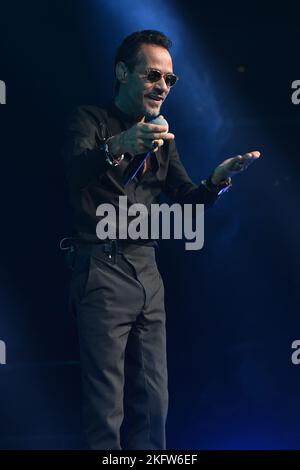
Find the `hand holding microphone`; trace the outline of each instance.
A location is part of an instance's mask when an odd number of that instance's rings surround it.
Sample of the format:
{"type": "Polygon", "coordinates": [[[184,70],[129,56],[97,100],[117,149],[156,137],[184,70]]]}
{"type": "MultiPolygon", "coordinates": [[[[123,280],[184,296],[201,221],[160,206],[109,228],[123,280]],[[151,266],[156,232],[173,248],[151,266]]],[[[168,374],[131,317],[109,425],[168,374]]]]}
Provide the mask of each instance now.
{"type": "MultiPolygon", "coordinates": [[[[151,153],[157,151],[159,147],[163,145],[165,140],[170,140],[174,139],[174,134],[168,133],[169,127],[167,122],[161,114],[153,119],[148,123],[145,118],[141,121],[148,128],[143,128],[145,133],[145,139],[141,141],[137,151],[137,155],[140,155],[140,157],[136,157],[132,163],[132,169],[129,165],[130,171],[127,175],[128,167],[124,177],[124,187],[131,181],[132,181],[137,174],[144,165],[145,161],[150,157],[151,153]]],[[[136,128],[139,125],[137,124],[130,129],[136,128]]]]}
{"type": "Polygon", "coordinates": [[[110,139],[110,148],[112,153],[116,155],[127,153],[134,155],[142,154],[150,150],[155,151],[164,144],[164,140],[172,140],[175,138],[174,134],[169,133],[169,127],[167,122],[162,115],[159,116],[147,122],[145,117],[139,122],[127,130],[111,138],[110,139]]]}

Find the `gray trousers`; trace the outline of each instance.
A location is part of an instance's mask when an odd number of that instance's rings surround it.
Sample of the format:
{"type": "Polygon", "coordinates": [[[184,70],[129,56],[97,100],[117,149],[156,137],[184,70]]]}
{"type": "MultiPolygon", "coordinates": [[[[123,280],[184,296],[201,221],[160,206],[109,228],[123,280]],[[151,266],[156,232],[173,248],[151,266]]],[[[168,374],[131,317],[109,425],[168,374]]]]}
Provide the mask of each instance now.
{"type": "Polygon", "coordinates": [[[157,267],[154,247],[124,244],[122,248],[113,249],[107,244],[80,246],[77,256],[71,283],[70,299],[76,315],[79,335],[81,368],[83,388],[83,415],[86,438],[90,449],[165,449],[165,426],[168,404],[167,369],[164,296],[164,286],[157,267]],[[120,438],[121,428],[126,430],[124,445],[120,438]]]}

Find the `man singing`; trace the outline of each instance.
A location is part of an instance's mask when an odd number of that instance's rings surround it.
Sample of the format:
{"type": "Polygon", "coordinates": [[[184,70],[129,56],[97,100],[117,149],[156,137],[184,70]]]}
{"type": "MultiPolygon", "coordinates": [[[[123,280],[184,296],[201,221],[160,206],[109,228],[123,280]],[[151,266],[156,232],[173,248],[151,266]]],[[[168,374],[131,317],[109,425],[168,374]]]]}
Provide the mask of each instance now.
{"type": "Polygon", "coordinates": [[[118,209],[119,196],[127,196],[128,206],[139,202],[148,207],[157,202],[162,191],[177,203],[212,205],[223,191],[231,187],[231,176],[244,169],[261,154],[256,151],[225,160],[199,186],[193,183],[183,167],[176,148],[174,136],[165,125],[151,123],[151,119],[160,115],[161,107],[178,78],[174,73],[170,52],[171,42],[163,33],[151,29],[129,35],[118,48],[115,60],[116,87],[114,99],[106,106],[80,106],[72,113],[68,126],[64,155],[67,180],[69,189],[77,251],[70,288],[70,304],[76,317],[78,327],[83,390],[83,411],[85,432],[89,449],[125,449],[165,449],[165,426],[168,404],[167,367],[165,327],[164,286],[156,264],[154,240],[118,240],[119,227],[117,225],[115,239],[100,240],[95,231],[100,218],[96,214],[98,205],[107,203],[118,209]],[[126,425],[126,438],[123,445],[120,439],[120,430],[123,420],[126,425]]]}

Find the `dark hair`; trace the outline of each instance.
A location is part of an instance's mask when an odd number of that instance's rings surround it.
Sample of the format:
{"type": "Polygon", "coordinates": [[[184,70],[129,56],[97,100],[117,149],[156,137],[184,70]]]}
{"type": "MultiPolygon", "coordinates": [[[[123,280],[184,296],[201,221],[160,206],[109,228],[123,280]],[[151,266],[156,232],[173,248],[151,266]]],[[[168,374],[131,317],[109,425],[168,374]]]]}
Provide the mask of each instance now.
{"type": "MultiPolygon", "coordinates": [[[[116,53],[114,66],[120,61],[125,63],[130,71],[133,71],[137,61],[137,56],[139,51],[142,44],[152,44],[157,45],[163,47],[169,51],[172,45],[172,41],[163,33],[155,30],[144,30],[135,32],[126,37],[118,48],[116,53]]],[[[115,91],[117,92],[121,83],[117,80],[115,91]]]]}

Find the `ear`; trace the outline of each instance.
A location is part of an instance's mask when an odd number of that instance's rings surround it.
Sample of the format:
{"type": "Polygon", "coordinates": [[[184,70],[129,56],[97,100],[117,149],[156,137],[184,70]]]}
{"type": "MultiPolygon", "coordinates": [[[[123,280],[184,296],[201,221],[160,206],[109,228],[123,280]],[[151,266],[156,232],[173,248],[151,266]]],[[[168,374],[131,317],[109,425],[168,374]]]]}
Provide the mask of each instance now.
{"type": "Polygon", "coordinates": [[[116,65],[115,72],[116,70],[116,77],[119,82],[124,84],[125,83],[126,83],[128,75],[128,70],[126,64],[123,62],[118,62],[116,65]]]}

